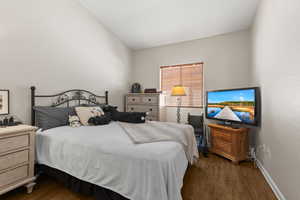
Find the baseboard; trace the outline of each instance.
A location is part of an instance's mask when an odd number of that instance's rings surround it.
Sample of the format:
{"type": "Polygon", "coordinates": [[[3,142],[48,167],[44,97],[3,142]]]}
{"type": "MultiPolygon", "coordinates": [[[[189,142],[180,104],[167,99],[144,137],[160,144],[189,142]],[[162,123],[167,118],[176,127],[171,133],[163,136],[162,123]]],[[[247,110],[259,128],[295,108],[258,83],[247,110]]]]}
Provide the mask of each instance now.
{"type": "Polygon", "coordinates": [[[268,172],[263,166],[261,162],[257,159],[254,160],[256,160],[256,164],[257,166],[260,170],[266,180],[267,181],[271,188],[278,200],[286,200],[286,199],[282,193],[279,189],[274,181],[268,172]]]}

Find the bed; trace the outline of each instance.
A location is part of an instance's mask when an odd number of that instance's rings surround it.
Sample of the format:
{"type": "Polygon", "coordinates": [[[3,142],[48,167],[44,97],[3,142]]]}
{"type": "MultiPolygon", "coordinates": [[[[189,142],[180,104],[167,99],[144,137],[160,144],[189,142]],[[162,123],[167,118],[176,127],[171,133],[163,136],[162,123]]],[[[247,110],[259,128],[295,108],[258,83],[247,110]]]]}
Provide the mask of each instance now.
{"type": "MultiPolygon", "coordinates": [[[[96,196],[95,199],[108,200],[182,200],[181,191],[184,175],[188,165],[186,154],[182,145],[176,142],[168,141],[156,142],[136,145],[130,139],[118,122],[111,122],[110,124],[102,126],[84,126],[77,128],[73,128],[69,126],[62,126],[38,132],[36,139],[36,151],[38,167],[43,172],[58,179],[74,191],[96,196]]],[[[103,104],[108,104],[108,92],[103,96],[98,96],[88,91],[82,90],[71,90],[55,95],[35,95],[35,87],[31,87],[32,104],[32,108],[36,105],[36,99],[41,98],[53,98],[57,100],[51,100],[53,107],[65,105],[68,106],[75,102],[78,106],[84,103],[95,105],[100,105],[99,99],[104,101],[103,104]]],[[[35,111],[32,109],[32,124],[36,125],[35,116],[35,111]]]]}

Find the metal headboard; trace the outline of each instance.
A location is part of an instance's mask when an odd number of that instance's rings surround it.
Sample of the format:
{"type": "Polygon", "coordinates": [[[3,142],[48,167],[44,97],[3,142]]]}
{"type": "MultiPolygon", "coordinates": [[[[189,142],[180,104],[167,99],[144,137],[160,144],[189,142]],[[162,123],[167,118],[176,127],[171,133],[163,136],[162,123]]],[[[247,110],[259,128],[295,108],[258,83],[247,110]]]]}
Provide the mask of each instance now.
{"type": "Polygon", "coordinates": [[[105,95],[104,96],[100,96],[86,90],[76,89],[68,90],[57,94],[51,95],[36,95],[35,90],[36,92],[36,88],[37,87],[33,86],[29,89],[31,89],[31,121],[32,125],[35,125],[35,111],[33,108],[36,104],[36,98],[54,98],[54,102],[49,106],[56,107],[64,105],[68,106],[69,107],[71,102],[75,102],[76,105],[88,104],[89,105],[97,105],[104,104],[108,105],[108,91],[105,91],[105,95]],[[104,99],[104,103],[100,103],[98,100],[100,99],[104,99]]]}

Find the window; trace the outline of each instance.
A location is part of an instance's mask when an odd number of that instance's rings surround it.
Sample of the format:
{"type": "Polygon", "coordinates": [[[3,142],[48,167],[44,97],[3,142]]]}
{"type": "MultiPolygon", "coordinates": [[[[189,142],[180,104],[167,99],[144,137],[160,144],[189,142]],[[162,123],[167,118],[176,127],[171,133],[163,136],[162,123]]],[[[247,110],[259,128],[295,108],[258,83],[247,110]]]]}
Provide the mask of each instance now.
{"type": "Polygon", "coordinates": [[[181,107],[203,107],[203,63],[195,63],[193,64],[188,64],[169,66],[164,66],[160,67],[161,89],[164,94],[166,94],[166,106],[177,106],[177,98],[172,96],[171,95],[171,91],[173,86],[178,85],[182,85],[185,89],[187,96],[182,96],[182,102],[181,107]]]}

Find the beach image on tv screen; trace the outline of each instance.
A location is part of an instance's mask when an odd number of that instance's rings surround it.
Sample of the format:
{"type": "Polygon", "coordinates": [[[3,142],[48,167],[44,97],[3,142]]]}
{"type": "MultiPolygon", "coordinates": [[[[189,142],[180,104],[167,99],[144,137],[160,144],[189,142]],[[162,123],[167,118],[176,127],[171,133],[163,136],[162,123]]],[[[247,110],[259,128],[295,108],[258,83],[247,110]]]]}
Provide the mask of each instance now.
{"type": "Polygon", "coordinates": [[[245,89],[243,90],[217,91],[208,92],[207,96],[208,100],[207,115],[211,118],[227,120],[239,122],[244,123],[250,123],[250,124],[254,123],[255,111],[255,89],[245,89]]]}

